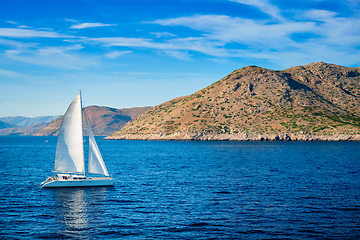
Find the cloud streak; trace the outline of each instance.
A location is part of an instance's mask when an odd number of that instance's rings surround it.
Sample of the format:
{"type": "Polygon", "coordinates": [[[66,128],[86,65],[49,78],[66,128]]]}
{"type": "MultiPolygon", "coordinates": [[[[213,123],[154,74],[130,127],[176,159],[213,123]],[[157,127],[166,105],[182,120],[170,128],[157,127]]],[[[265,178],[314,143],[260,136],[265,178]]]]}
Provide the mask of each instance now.
{"type": "Polygon", "coordinates": [[[72,38],[72,36],[64,34],[57,33],[52,31],[35,30],[31,29],[15,28],[0,28],[0,37],[19,38],[39,38],[37,37],[44,38],[72,38]]]}
{"type": "Polygon", "coordinates": [[[82,29],[89,28],[102,27],[111,26],[115,26],[118,24],[111,24],[95,23],[82,23],[80,24],[76,24],[71,26],[70,28],[75,29],[82,29]]]}
{"type": "Polygon", "coordinates": [[[11,71],[2,69],[0,69],[0,75],[8,77],[15,78],[28,79],[26,78],[30,77],[24,74],[22,74],[15,72],[11,71]]]}
{"type": "Polygon", "coordinates": [[[80,70],[85,70],[86,67],[97,65],[96,61],[92,60],[88,57],[86,58],[82,57],[75,53],[72,53],[73,50],[78,50],[83,47],[76,45],[75,46],[65,47],[51,47],[43,48],[35,50],[30,49],[24,50],[7,50],[5,53],[5,57],[15,60],[31,64],[65,69],[80,70]]]}
{"type": "MultiPolygon", "coordinates": [[[[187,38],[179,38],[162,41],[154,41],[153,39],[145,38],[132,38],[116,37],[111,38],[92,38],[83,40],[89,43],[95,43],[100,44],[104,46],[111,47],[119,47],[142,48],[161,50],[166,51],[170,53],[170,51],[193,51],[202,53],[213,56],[226,56],[227,52],[217,47],[224,45],[224,43],[215,41],[208,40],[207,38],[201,37],[195,38],[191,37],[187,38]]],[[[184,59],[183,57],[179,57],[179,59],[184,59]]],[[[182,56],[186,56],[183,53],[182,56]]],[[[175,54],[171,54],[173,56],[175,54]]],[[[179,54],[176,55],[180,56],[179,54]]]]}
{"type": "Polygon", "coordinates": [[[134,51],[114,51],[112,52],[104,55],[108,58],[111,59],[115,59],[122,56],[126,54],[132,53],[134,51]]]}
{"type": "Polygon", "coordinates": [[[281,13],[280,9],[276,6],[272,4],[267,0],[231,0],[231,1],[240,3],[252,6],[257,8],[261,11],[267,14],[277,20],[281,21],[285,21],[284,17],[281,14],[281,13]]]}

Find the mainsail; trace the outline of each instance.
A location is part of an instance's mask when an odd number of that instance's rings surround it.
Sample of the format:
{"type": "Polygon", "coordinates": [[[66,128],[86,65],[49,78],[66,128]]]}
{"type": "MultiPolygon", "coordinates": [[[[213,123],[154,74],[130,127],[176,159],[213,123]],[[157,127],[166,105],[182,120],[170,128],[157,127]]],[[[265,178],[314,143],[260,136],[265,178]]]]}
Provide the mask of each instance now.
{"type": "Polygon", "coordinates": [[[86,116],[85,117],[87,123],[89,138],[89,153],[88,168],[88,172],[91,173],[101,174],[107,176],[109,176],[109,174],[106,167],[101,154],[98,147],[90,125],[88,120],[86,116]]]}
{"type": "Polygon", "coordinates": [[[84,156],[83,143],[82,124],[81,101],[80,93],[73,101],[70,105],[65,114],[61,125],[60,130],[58,137],[55,160],[54,172],[84,173],[84,156]]]}

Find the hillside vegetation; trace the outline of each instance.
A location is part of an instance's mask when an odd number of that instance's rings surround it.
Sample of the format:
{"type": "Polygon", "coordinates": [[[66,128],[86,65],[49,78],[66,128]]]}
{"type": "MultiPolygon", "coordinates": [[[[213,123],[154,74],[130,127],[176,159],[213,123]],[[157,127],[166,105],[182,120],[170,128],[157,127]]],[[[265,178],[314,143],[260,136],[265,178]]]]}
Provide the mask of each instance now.
{"type": "Polygon", "coordinates": [[[303,66],[298,66],[280,71],[276,71],[254,66],[249,66],[235,71],[211,85],[191,95],[177,98],[151,108],[127,124],[119,131],[111,135],[107,139],[172,139],[195,140],[334,140],[360,140],[360,68],[351,68],[319,62],[303,66]]]}

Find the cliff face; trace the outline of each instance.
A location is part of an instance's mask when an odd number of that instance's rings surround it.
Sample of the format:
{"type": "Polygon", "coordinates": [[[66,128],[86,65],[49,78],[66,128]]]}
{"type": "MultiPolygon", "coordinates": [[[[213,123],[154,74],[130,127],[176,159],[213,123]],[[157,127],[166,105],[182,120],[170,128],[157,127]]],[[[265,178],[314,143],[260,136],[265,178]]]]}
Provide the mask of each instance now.
{"type": "Polygon", "coordinates": [[[125,125],[121,130],[111,135],[107,139],[169,139],[198,140],[260,140],[264,139],[273,140],[344,140],[359,139],[360,129],[360,68],[351,68],[319,62],[307,65],[294,67],[281,71],[275,71],[253,66],[249,66],[235,71],[211,85],[189,96],[179,97],[149,109],[144,113],[125,125]]]}
{"type": "MultiPolygon", "coordinates": [[[[94,106],[84,107],[84,112],[85,112],[92,126],[95,135],[105,136],[110,134],[116,131],[120,128],[124,126],[127,122],[131,120],[149,108],[150,107],[143,107],[123,109],[118,109],[106,107],[94,106]]],[[[35,136],[57,136],[59,132],[60,127],[63,117],[59,117],[47,126],[33,135],[35,136]]],[[[87,129],[84,124],[84,133],[87,134],[87,129]]],[[[83,117],[83,122],[85,125],[85,120],[83,117]]]]}

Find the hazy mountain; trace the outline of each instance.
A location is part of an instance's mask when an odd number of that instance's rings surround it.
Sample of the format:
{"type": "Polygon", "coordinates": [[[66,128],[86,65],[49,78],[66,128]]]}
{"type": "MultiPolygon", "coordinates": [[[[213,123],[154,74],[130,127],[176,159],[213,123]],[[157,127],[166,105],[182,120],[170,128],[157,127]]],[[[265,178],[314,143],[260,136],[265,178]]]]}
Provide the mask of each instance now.
{"type": "Polygon", "coordinates": [[[2,129],[0,129],[0,136],[3,135],[13,135],[26,136],[30,136],[47,126],[50,123],[39,123],[41,124],[37,124],[25,127],[13,127],[2,129]]]}
{"type": "Polygon", "coordinates": [[[5,129],[6,128],[13,127],[13,125],[6,123],[0,120],[0,129],[5,129]]]}
{"type": "MultiPolygon", "coordinates": [[[[95,135],[105,136],[110,134],[116,131],[125,125],[126,123],[145,111],[150,107],[143,107],[131,108],[119,109],[107,107],[99,106],[90,106],[84,108],[84,112],[85,112],[92,126],[95,135]]],[[[54,136],[58,135],[63,116],[61,116],[52,122],[47,126],[34,134],[36,136],[54,136]]],[[[84,124],[84,129],[85,134],[87,134],[87,131],[84,124]]],[[[85,119],[82,120],[85,124],[85,119]]]]}
{"type": "Polygon", "coordinates": [[[50,122],[59,117],[60,116],[48,116],[36,117],[32,118],[20,116],[15,116],[17,117],[6,117],[0,118],[0,135],[31,135],[38,131],[47,126],[50,122]],[[6,125],[2,125],[1,123],[2,122],[6,125]]]}
{"type": "Polygon", "coordinates": [[[31,118],[27,117],[19,116],[15,116],[17,117],[6,117],[0,118],[0,121],[10,124],[14,127],[23,127],[35,125],[44,123],[48,123],[51,122],[61,116],[44,116],[31,118]]]}
{"type": "Polygon", "coordinates": [[[360,140],[360,68],[351,68],[319,62],[303,66],[297,66],[281,71],[276,71],[253,66],[249,66],[235,71],[211,85],[191,95],[177,98],[151,108],[144,113],[125,125],[121,130],[111,135],[107,139],[169,139],[198,140],[291,140],[360,140]]]}
{"type": "MultiPolygon", "coordinates": [[[[91,106],[85,107],[85,111],[96,135],[106,136],[118,130],[128,122],[149,108],[149,107],[128,108],[122,109],[118,109],[106,107],[91,106]]],[[[0,135],[23,135],[46,136],[57,136],[62,120],[63,116],[48,116],[46,117],[38,117],[34,118],[20,117],[9,117],[1,118],[8,122],[0,122],[0,135]],[[29,126],[25,126],[32,123],[38,123],[29,126]],[[19,125],[24,125],[24,127],[19,127],[19,125]],[[49,124],[49,120],[53,120],[49,124]],[[8,124],[10,123],[15,125],[8,124]]],[[[86,127],[84,128],[85,135],[87,133],[86,127]]]]}

